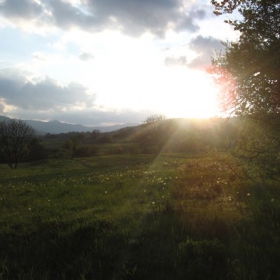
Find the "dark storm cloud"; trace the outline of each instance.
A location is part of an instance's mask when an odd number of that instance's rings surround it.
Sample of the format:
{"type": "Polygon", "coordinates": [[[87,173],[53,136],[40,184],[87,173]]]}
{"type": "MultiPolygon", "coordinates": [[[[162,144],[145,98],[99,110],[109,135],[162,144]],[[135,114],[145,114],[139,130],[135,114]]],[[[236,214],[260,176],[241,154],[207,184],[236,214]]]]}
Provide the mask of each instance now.
{"type": "Polygon", "coordinates": [[[170,57],[166,57],[164,62],[165,66],[183,66],[187,65],[187,61],[185,56],[173,57],[175,56],[168,56],[170,57]]]}
{"type": "Polygon", "coordinates": [[[8,105],[15,106],[24,110],[40,110],[44,111],[55,110],[64,110],[73,106],[83,105],[87,107],[93,107],[95,96],[86,94],[87,89],[82,84],[72,83],[66,86],[59,85],[56,81],[48,77],[41,81],[33,84],[15,70],[5,70],[7,69],[0,71],[0,98],[8,105]]]}
{"type": "Polygon", "coordinates": [[[184,31],[195,32],[200,29],[196,22],[206,17],[208,13],[209,6],[189,6],[187,10],[184,6],[184,0],[87,0],[81,1],[81,5],[74,5],[68,2],[61,0],[51,0],[45,1],[41,0],[41,6],[31,0],[7,0],[1,6],[2,14],[7,17],[17,16],[24,17],[26,20],[35,18],[39,21],[45,21],[49,24],[51,23],[63,29],[69,29],[73,27],[78,27],[84,30],[93,32],[108,29],[112,29],[119,30],[127,34],[134,36],[140,35],[148,31],[160,37],[164,36],[166,30],[170,28],[176,31],[184,31]]]}
{"type": "Polygon", "coordinates": [[[188,43],[189,48],[196,52],[199,55],[187,65],[192,68],[203,69],[208,66],[210,65],[211,59],[211,58],[215,56],[216,52],[224,49],[224,47],[220,40],[217,39],[210,36],[208,37],[204,37],[200,35],[190,41],[189,45],[188,43]]]}

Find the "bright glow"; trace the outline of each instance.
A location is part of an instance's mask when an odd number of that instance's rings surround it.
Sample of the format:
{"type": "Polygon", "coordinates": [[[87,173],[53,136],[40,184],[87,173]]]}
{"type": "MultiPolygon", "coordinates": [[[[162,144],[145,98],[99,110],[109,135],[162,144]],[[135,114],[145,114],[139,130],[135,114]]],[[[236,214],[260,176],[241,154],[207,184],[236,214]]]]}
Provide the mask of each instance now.
{"type": "MultiPolygon", "coordinates": [[[[164,51],[158,52],[157,47],[148,35],[144,35],[141,39],[136,40],[113,32],[106,31],[95,36],[95,40],[104,43],[97,48],[90,51],[94,54],[94,59],[84,62],[72,57],[63,62],[63,78],[61,75],[60,67],[57,62],[56,70],[52,72],[52,75],[58,74],[57,79],[62,80],[66,77],[72,76],[87,87],[97,95],[97,106],[109,108],[139,110],[151,110],[165,115],[168,117],[188,117],[203,118],[215,116],[217,112],[216,92],[212,81],[205,72],[192,70],[185,66],[174,66],[168,67],[164,65],[164,60],[167,55],[164,51]],[[75,69],[79,69],[78,73],[75,69]]],[[[80,33],[74,38],[73,34],[64,37],[64,42],[69,42],[78,37],[81,45],[81,49],[88,51],[84,46],[89,46],[94,43],[80,33]]],[[[179,48],[171,55],[178,56],[185,54],[192,58],[193,53],[179,48]]]]}
{"type": "MultiPolygon", "coordinates": [[[[60,120],[68,120],[82,122],[86,119],[90,122],[100,121],[113,122],[129,122],[130,114],[138,118],[147,113],[162,114],[169,118],[207,118],[219,115],[218,104],[216,95],[218,91],[205,71],[192,68],[195,64],[201,67],[208,64],[213,53],[216,41],[236,38],[236,33],[227,25],[220,22],[221,17],[214,17],[196,18],[191,12],[196,10],[191,7],[202,7],[208,1],[184,0],[180,1],[182,10],[190,11],[189,20],[199,27],[192,30],[188,28],[178,30],[175,19],[171,18],[165,36],[160,37],[147,33],[140,35],[121,32],[121,20],[117,29],[105,29],[111,27],[104,22],[104,28],[98,25],[92,29],[87,29],[87,18],[82,16],[87,10],[88,1],[74,0],[63,0],[64,3],[73,4],[73,9],[62,11],[58,10],[57,13],[65,16],[59,20],[51,17],[56,14],[48,6],[58,7],[53,0],[46,5],[43,0],[32,0],[40,4],[44,11],[42,15],[28,17],[21,13],[16,17],[9,17],[3,13],[0,17],[0,32],[4,42],[0,52],[2,58],[0,68],[5,73],[8,64],[12,75],[7,76],[8,84],[16,84],[10,88],[11,95],[7,90],[0,100],[0,112],[9,116],[15,115],[19,117],[29,115],[37,118],[47,119],[49,115],[53,115],[60,120]],[[52,102],[38,110],[36,106],[37,98],[31,99],[48,86],[41,81],[52,80],[51,87],[54,99],[60,100],[60,93],[63,97],[62,87],[68,89],[71,104],[67,102],[52,102]],[[29,97],[34,109],[29,111],[17,101],[25,95],[29,97]],[[77,93],[69,87],[72,83],[79,85],[81,92],[77,93]],[[31,82],[33,87],[23,87],[25,79],[31,82]],[[80,8],[82,12],[76,14],[72,19],[75,6],[80,8]],[[116,121],[116,112],[128,119],[120,118],[116,121]],[[12,48],[10,42],[20,40],[12,48]],[[196,57],[201,64],[192,62],[196,57]],[[93,95],[97,98],[90,98],[86,95],[93,95]]],[[[113,18],[114,12],[110,20],[117,21],[118,17],[113,18]]],[[[103,16],[111,14],[109,9],[103,16]]],[[[128,26],[123,26],[123,30],[129,30],[128,26]]],[[[99,16],[103,19],[101,14],[96,17],[98,23],[99,16]]],[[[128,21],[133,17],[128,17],[128,21]]]]}
{"type": "MultiPolygon", "coordinates": [[[[210,77],[205,73],[197,71],[185,71],[180,75],[185,75],[185,79],[182,77],[178,78],[177,86],[174,90],[174,94],[169,94],[169,96],[173,96],[172,100],[166,100],[166,104],[165,111],[168,116],[173,117],[184,117],[203,118],[207,118],[217,116],[219,112],[217,97],[217,90],[210,77]]],[[[176,81],[176,77],[174,77],[174,81],[176,81]]]]}
{"type": "MultiPolygon", "coordinates": [[[[210,77],[205,72],[189,70],[185,67],[173,67],[169,68],[164,66],[159,67],[152,63],[147,67],[139,65],[132,67],[124,67],[125,62],[120,70],[116,66],[115,70],[106,74],[102,72],[96,77],[99,82],[92,86],[96,88],[97,98],[97,102],[101,105],[122,109],[127,108],[135,110],[139,110],[143,109],[152,110],[170,117],[186,117],[203,118],[212,117],[218,114],[218,110],[216,94],[216,90],[210,77]]],[[[114,64],[110,67],[114,68],[114,64]]]]}

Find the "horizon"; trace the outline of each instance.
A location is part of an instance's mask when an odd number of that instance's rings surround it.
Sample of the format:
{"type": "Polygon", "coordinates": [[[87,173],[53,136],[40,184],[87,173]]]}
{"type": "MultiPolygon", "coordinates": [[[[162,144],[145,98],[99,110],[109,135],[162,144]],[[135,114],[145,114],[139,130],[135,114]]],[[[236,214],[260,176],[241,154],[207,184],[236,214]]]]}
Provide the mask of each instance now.
{"type": "MultiPolygon", "coordinates": [[[[44,121],[36,120],[14,119],[23,121],[34,129],[38,135],[44,135],[49,133],[51,134],[72,133],[70,132],[84,133],[96,130],[98,130],[102,133],[112,132],[121,130],[124,128],[135,127],[140,127],[146,124],[144,120],[140,122],[136,123],[111,124],[95,126],[96,125],[84,125],[80,123],[73,123],[61,122],[58,120],[44,121]]],[[[175,120],[177,125],[182,126],[183,124],[188,126],[189,124],[206,125],[212,124],[223,119],[228,119],[228,117],[224,118],[225,117],[214,117],[212,118],[165,118],[161,121],[175,120]]],[[[0,122],[3,121],[1,118],[5,118],[12,119],[5,116],[0,115],[0,122]]]]}
{"type": "MultiPolygon", "coordinates": [[[[14,119],[18,120],[27,121],[46,123],[57,123],[69,125],[80,125],[86,127],[99,127],[93,124],[86,125],[82,123],[77,123],[73,122],[73,123],[62,121],[55,119],[46,120],[34,119],[27,119],[15,118],[2,115],[0,115],[0,119],[2,117],[10,119],[14,119]]],[[[168,118],[164,116],[163,122],[165,120],[179,120],[198,121],[210,121],[220,119],[226,119],[230,117],[227,117],[220,116],[206,117],[174,117],[168,118]]],[[[104,128],[112,126],[116,126],[131,125],[135,126],[143,124],[145,124],[145,119],[137,123],[130,122],[120,123],[106,123],[98,126],[104,127],[104,128]]]]}

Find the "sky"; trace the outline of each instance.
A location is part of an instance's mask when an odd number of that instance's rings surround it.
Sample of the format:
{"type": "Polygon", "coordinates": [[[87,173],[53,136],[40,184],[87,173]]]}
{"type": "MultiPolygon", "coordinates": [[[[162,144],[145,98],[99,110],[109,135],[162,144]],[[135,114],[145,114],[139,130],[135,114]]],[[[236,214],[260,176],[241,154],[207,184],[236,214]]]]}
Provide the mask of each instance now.
{"type": "Polygon", "coordinates": [[[225,17],[218,17],[213,14],[214,8],[209,1],[201,0],[0,0],[0,115],[14,118],[50,121],[50,120],[94,126],[130,123],[142,123],[149,115],[160,114],[168,118],[199,118],[212,117],[219,114],[217,88],[206,71],[217,51],[224,50],[221,41],[234,40],[238,37],[230,25],[224,23],[225,17]]]}

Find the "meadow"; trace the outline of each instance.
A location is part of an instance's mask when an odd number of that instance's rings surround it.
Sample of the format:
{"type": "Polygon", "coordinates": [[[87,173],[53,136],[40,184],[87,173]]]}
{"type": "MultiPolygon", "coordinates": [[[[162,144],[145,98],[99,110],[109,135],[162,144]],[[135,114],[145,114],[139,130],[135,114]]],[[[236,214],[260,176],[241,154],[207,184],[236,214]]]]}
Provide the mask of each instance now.
{"type": "Polygon", "coordinates": [[[280,202],[280,189],[277,184],[267,183],[254,183],[238,176],[238,163],[227,155],[219,152],[218,156],[211,153],[196,154],[126,155],[112,155],[87,158],[61,159],[47,159],[37,162],[21,164],[16,171],[0,164],[0,279],[161,279],[280,279],[280,202]]]}

